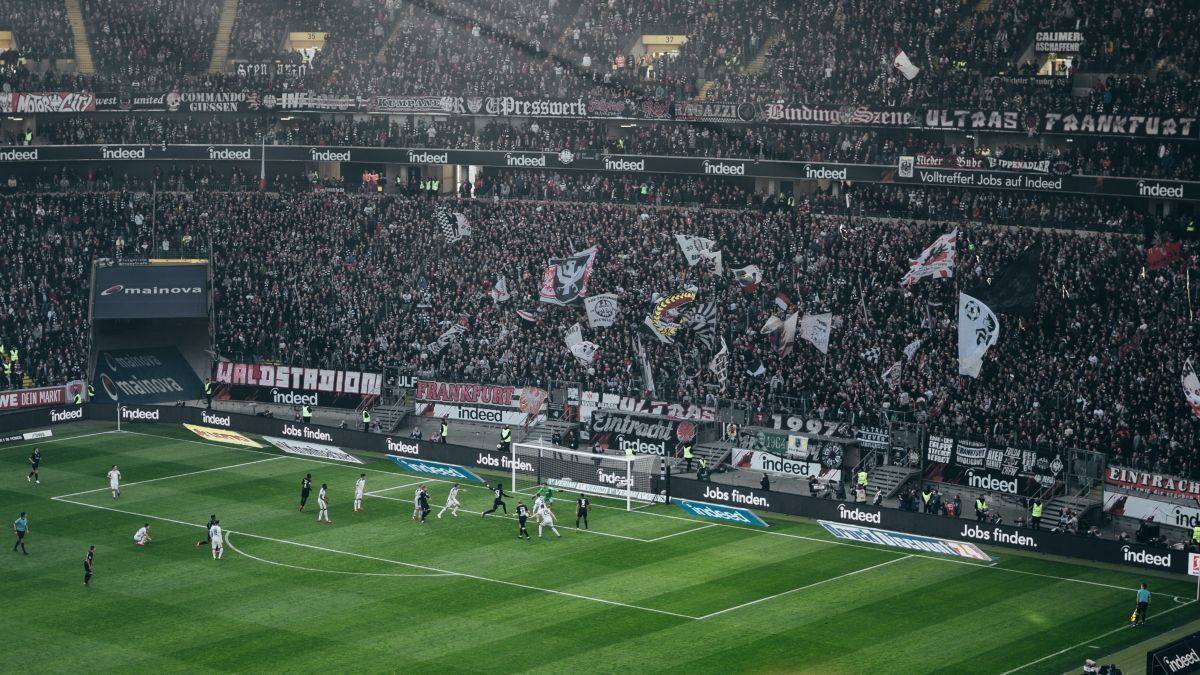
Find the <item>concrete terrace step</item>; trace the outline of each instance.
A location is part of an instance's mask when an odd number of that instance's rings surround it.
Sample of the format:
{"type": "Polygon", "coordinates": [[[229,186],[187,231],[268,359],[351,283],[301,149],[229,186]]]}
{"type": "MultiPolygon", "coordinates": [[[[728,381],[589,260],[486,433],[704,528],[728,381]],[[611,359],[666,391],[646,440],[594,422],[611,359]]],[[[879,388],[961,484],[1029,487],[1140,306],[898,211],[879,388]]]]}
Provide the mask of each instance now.
{"type": "Polygon", "coordinates": [[[81,74],[88,75],[94,74],[95,69],[85,24],[83,20],[80,0],[64,0],[65,7],[72,32],[76,67],[81,74]]]}
{"type": "Polygon", "coordinates": [[[224,0],[217,33],[215,38],[208,73],[213,74],[223,73],[226,69],[229,54],[231,34],[237,15],[240,0],[224,0]]]}

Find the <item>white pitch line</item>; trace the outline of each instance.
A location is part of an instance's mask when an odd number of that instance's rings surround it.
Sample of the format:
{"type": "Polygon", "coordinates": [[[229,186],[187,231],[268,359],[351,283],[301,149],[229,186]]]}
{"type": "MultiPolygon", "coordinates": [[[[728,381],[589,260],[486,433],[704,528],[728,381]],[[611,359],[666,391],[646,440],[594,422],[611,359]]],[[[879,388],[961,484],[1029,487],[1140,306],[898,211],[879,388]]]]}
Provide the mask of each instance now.
{"type": "MultiPolygon", "coordinates": [[[[216,467],[155,478],[132,482],[125,483],[121,485],[122,489],[126,487],[182,477],[235,468],[271,461],[277,459],[281,459],[287,457],[281,455],[253,461],[230,465],[216,467]]],[[[50,499],[59,499],[105,491],[110,489],[108,486],[99,488],[61,495],[50,499]]]]}
{"type": "Polygon", "coordinates": [[[910,558],[915,556],[909,554],[871,566],[859,569],[843,574],[825,579],[806,585],[754,600],[731,607],[713,612],[699,617],[702,621],[732,611],[764,602],[848,577],[867,572],[910,558]]]}
{"type": "Polygon", "coordinates": [[[710,523],[698,527],[673,533],[650,539],[644,540],[647,542],[656,542],[670,538],[710,528],[716,526],[716,523],[710,523]]]}
{"type": "MultiPolygon", "coordinates": [[[[585,529],[562,525],[558,525],[559,528],[570,530],[632,541],[645,543],[655,540],[651,540],[595,530],[585,529]]],[[[411,500],[398,498],[372,493],[364,493],[365,495],[387,500],[403,502],[411,504],[411,500]]],[[[460,512],[475,515],[481,515],[481,511],[472,511],[460,508],[460,512]]],[[[496,518],[503,518],[511,520],[515,520],[515,516],[507,515],[495,515],[496,518]]]]}
{"type": "Polygon", "coordinates": [[[232,543],[231,532],[225,532],[225,543],[230,549],[247,558],[266,564],[310,572],[356,576],[381,577],[400,577],[404,578],[425,577],[444,577],[453,575],[445,573],[382,573],[330,570],[306,567],[261,558],[245,552],[238,548],[232,543]]]}
{"type": "MultiPolygon", "coordinates": [[[[1008,675],[1017,672],[1080,647],[1085,646],[1126,629],[1130,629],[1131,624],[1126,624],[1117,628],[1086,640],[1012,669],[1001,675],[1008,675]]],[[[1159,617],[1196,602],[1197,601],[1193,600],[1186,603],[1174,606],[1155,616],[1159,617]]]]}
{"type": "Polygon", "coordinates": [[[422,484],[424,481],[416,481],[407,483],[370,491],[364,492],[364,495],[369,496],[381,496],[377,493],[380,493],[395,490],[422,484]]]}
{"type": "MultiPolygon", "coordinates": [[[[282,539],[240,531],[230,531],[243,536],[315,550],[382,562],[454,576],[566,597],[691,620],[700,620],[698,617],[601,598],[492,578],[412,563],[282,539]]],[[[59,497],[52,500],[84,507],[108,511],[187,526],[204,528],[204,525],[101,505],[85,503],[59,497]]]]}
{"type": "MultiPolygon", "coordinates": [[[[1074,578],[1030,572],[944,557],[914,553],[909,555],[914,557],[999,571],[1109,588],[1127,592],[1129,588],[1074,578]]],[[[752,528],[723,523],[711,523],[717,527],[729,528],[747,532],[777,536],[834,545],[878,551],[888,549],[875,546],[808,536],[759,528],[752,528]]],[[[274,454],[261,450],[230,446],[191,439],[173,437],[134,431],[123,431],[126,433],[223,448],[260,454],[274,454]]],[[[696,523],[707,522],[698,519],[646,511],[633,510],[626,512],[636,514],[696,523]]],[[[281,455],[294,459],[338,466],[351,466],[343,463],[297,456],[281,455]]],[[[387,474],[394,476],[405,475],[397,471],[390,471],[365,467],[357,467],[361,470],[387,474]]],[[[627,510],[623,507],[611,506],[594,502],[595,507],[623,511],[627,510]]],[[[487,488],[464,483],[464,487],[487,488]]],[[[425,481],[450,482],[431,478],[425,481]]]]}

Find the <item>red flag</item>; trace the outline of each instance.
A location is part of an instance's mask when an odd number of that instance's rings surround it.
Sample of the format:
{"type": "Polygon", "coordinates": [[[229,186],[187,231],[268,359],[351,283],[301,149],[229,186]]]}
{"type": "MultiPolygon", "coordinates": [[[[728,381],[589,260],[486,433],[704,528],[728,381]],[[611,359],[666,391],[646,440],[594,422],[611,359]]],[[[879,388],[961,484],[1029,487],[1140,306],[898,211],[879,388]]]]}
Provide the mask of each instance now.
{"type": "Polygon", "coordinates": [[[1181,242],[1166,242],[1147,249],[1147,265],[1149,269],[1154,270],[1165,268],[1175,261],[1182,257],[1182,246],[1181,242]]]}

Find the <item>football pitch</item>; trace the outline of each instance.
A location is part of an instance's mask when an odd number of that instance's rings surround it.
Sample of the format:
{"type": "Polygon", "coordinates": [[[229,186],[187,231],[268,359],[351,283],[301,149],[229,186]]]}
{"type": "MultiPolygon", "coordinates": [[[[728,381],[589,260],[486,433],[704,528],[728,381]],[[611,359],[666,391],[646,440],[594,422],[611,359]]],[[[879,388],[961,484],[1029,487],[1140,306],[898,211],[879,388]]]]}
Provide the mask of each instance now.
{"type": "Polygon", "coordinates": [[[5,550],[0,562],[0,632],[8,642],[10,667],[34,672],[93,671],[593,672],[1062,673],[1200,617],[1192,582],[987,548],[994,564],[835,540],[815,522],[765,516],[772,527],[758,529],[694,519],[672,504],[627,511],[617,502],[595,498],[588,531],[575,529],[573,494],[558,493],[553,504],[562,538],[547,536],[519,542],[515,519],[479,516],[492,499],[482,484],[464,489],[460,516],[436,518],[450,484],[412,474],[383,459],[362,466],[206,442],[181,429],[137,424],[119,432],[97,423],[57,429],[55,438],[0,447],[0,514],[9,521],[29,512],[28,557],[5,550]],[[214,512],[227,532],[227,552],[220,562],[194,546],[214,512]],[[1155,595],[1146,627],[1128,628],[1137,583],[1145,580],[1155,595]],[[411,521],[413,489],[427,483],[434,512],[425,525],[411,521]],[[41,485],[26,482],[26,459],[34,444],[42,449],[41,485]],[[331,525],[317,522],[315,489],[329,485],[331,525]],[[368,475],[363,512],[352,513],[353,484],[362,470],[368,475]],[[83,587],[82,560],[89,544],[97,546],[92,587],[83,587]],[[104,475],[116,463],[123,474],[122,495],[114,501],[104,475]],[[312,473],[314,492],[304,513],[298,511],[300,480],[312,473]],[[154,541],[144,548],[133,545],[133,532],[148,521],[154,541]]]}

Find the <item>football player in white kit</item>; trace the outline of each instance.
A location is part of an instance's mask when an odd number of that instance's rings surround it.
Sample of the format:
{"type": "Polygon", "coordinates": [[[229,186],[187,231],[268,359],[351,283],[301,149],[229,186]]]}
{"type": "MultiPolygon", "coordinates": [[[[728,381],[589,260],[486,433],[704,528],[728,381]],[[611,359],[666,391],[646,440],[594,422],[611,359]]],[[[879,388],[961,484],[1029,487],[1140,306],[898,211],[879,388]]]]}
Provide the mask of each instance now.
{"type": "Polygon", "coordinates": [[[109,489],[111,490],[114,500],[118,498],[120,494],[120,487],[119,482],[122,477],[117,465],[113,465],[107,475],[109,482],[109,489]]]}
{"type": "Polygon", "coordinates": [[[319,506],[318,522],[322,522],[331,523],[328,513],[327,500],[327,485],[322,482],[318,495],[318,508],[319,506]]]}
{"type": "Polygon", "coordinates": [[[211,543],[213,559],[222,559],[224,550],[223,543],[223,532],[218,520],[211,525],[209,529],[209,536],[211,543]]]}
{"type": "Polygon", "coordinates": [[[449,491],[445,505],[441,508],[437,516],[440,519],[445,511],[450,510],[453,516],[457,518],[460,505],[458,495],[460,488],[459,484],[454,483],[449,491]]]}
{"type": "Polygon", "coordinates": [[[549,527],[557,537],[562,537],[554,525],[554,515],[539,495],[538,501],[535,500],[534,513],[538,520],[538,527],[539,539],[543,534],[543,527],[549,527]]]}
{"type": "Polygon", "coordinates": [[[150,542],[151,538],[149,530],[150,524],[145,522],[144,525],[135,532],[134,539],[135,544],[139,546],[144,546],[150,542]]]}
{"type": "Polygon", "coordinates": [[[362,503],[365,486],[365,473],[360,473],[360,476],[357,480],[355,486],[353,512],[359,512],[362,510],[362,503]]]}

